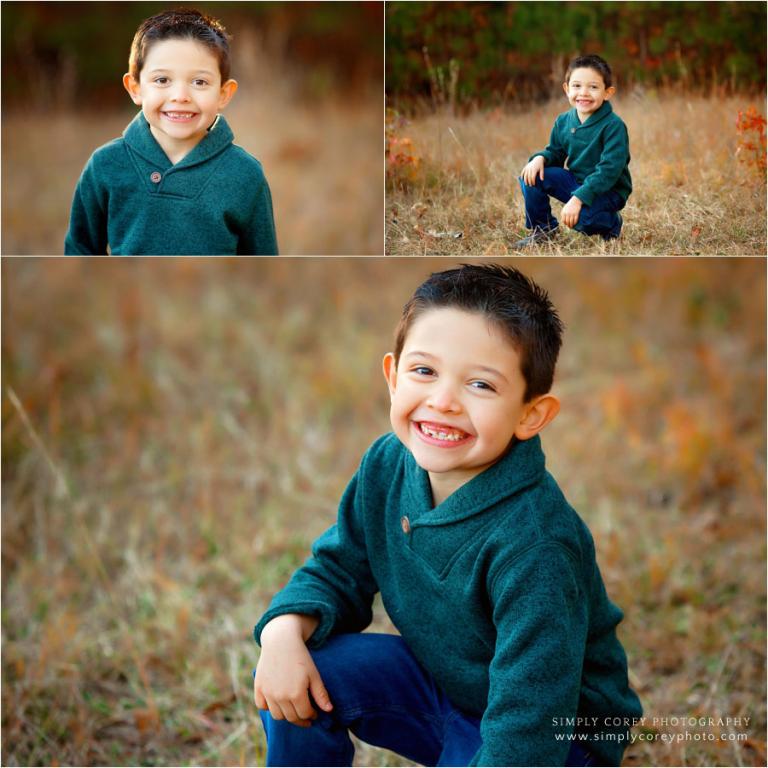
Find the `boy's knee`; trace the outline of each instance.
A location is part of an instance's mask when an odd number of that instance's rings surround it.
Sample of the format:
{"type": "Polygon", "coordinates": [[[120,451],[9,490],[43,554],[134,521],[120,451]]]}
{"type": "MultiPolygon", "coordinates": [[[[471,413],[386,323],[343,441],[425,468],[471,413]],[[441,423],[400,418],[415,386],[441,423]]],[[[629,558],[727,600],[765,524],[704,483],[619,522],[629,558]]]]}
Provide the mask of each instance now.
{"type": "Polygon", "coordinates": [[[353,633],[331,636],[318,648],[309,649],[310,655],[325,683],[326,677],[331,681],[339,673],[349,672],[351,667],[355,669],[362,665],[360,642],[362,635],[353,633]]]}
{"type": "Polygon", "coordinates": [[[577,224],[574,229],[588,235],[605,235],[613,233],[621,229],[621,220],[615,211],[605,210],[591,213],[588,207],[582,208],[582,213],[577,224]]]}

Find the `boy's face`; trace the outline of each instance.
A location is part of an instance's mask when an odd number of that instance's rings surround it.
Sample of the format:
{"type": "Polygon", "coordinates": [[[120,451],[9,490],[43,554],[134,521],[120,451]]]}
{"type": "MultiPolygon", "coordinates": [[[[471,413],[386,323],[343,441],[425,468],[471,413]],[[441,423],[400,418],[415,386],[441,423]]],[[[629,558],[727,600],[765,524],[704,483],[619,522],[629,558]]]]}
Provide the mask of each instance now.
{"type": "Polygon", "coordinates": [[[407,335],[397,368],[391,354],[384,358],[384,369],[391,396],[391,421],[394,432],[413,455],[418,464],[429,473],[434,489],[436,479],[451,492],[493,464],[505,453],[515,435],[526,440],[529,436],[524,427],[528,407],[523,401],[526,384],[520,369],[519,356],[512,344],[483,315],[450,308],[429,309],[415,320],[407,335]]]}
{"type": "Polygon", "coordinates": [[[584,67],[572,71],[568,82],[563,84],[564,90],[572,107],[576,108],[580,118],[585,119],[598,110],[606,100],[610,99],[615,92],[615,87],[606,88],[601,73],[592,68],[584,67]]]}
{"type": "Polygon", "coordinates": [[[149,49],[137,83],[128,73],[122,80],[134,103],[140,105],[154,136],[165,150],[189,149],[201,140],[221,109],[229,102],[238,85],[232,80],[222,83],[217,59],[208,48],[196,41],[188,39],[169,39],[154,43],[149,49]]]}

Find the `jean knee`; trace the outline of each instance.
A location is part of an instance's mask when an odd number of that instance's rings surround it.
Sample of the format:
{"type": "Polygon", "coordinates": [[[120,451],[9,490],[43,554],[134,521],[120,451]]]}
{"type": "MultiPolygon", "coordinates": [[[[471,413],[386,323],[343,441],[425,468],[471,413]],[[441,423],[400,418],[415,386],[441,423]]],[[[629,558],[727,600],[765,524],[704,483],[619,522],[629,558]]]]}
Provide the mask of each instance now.
{"type": "Polygon", "coordinates": [[[588,234],[595,234],[612,229],[617,225],[618,219],[616,211],[604,209],[592,212],[587,208],[582,210],[582,213],[576,226],[577,231],[583,231],[588,234]]]}
{"type": "Polygon", "coordinates": [[[375,676],[376,652],[379,646],[373,634],[354,633],[332,636],[319,648],[310,649],[310,655],[332,699],[342,691],[346,693],[352,689],[366,689],[370,677],[375,676]]]}
{"type": "Polygon", "coordinates": [[[339,648],[333,638],[318,648],[310,648],[309,651],[311,658],[322,678],[328,677],[332,678],[334,673],[339,667],[343,666],[343,650],[339,648]]]}

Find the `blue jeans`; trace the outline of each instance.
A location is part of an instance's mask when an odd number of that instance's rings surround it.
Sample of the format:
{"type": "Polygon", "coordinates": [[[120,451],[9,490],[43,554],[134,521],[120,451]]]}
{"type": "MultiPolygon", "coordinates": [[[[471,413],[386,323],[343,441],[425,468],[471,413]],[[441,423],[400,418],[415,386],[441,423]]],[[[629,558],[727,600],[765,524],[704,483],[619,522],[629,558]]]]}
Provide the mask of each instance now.
{"type": "MultiPolygon", "coordinates": [[[[543,181],[537,176],[535,186],[526,186],[522,178],[518,179],[524,196],[526,216],[526,228],[548,230],[558,226],[558,221],[552,214],[549,197],[553,197],[566,204],[580,184],[571,172],[559,167],[545,167],[543,181]]],[[[612,239],[619,236],[621,229],[621,220],[617,213],[626,203],[617,192],[610,191],[605,194],[596,196],[591,206],[582,205],[578,221],[574,229],[587,235],[599,234],[605,239],[612,239]]]]}
{"type": "MultiPolygon", "coordinates": [[[[404,641],[398,636],[369,633],[332,636],[322,648],[311,653],[334,707],[332,713],[324,713],[317,706],[318,717],[309,728],[297,727],[284,720],[274,720],[268,711],[260,712],[267,739],[267,766],[351,766],[355,748],[348,734],[349,730],[364,742],[391,750],[411,761],[427,766],[467,766],[481,745],[480,720],[454,706],[413,656],[404,641]]],[[[574,742],[568,756],[567,766],[587,766],[595,764],[593,756],[581,745],[574,742]]]]}

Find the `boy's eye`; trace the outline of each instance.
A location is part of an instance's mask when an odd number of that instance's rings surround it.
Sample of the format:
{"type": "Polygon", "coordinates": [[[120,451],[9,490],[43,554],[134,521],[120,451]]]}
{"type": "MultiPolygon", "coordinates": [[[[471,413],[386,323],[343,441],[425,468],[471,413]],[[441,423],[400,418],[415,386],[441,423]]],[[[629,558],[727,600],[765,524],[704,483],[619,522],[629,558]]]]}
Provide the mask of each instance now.
{"type": "Polygon", "coordinates": [[[208,85],[207,81],[203,79],[196,79],[193,81],[193,85],[203,87],[208,85]]]}
{"type": "Polygon", "coordinates": [[[426,366],[416,366],[411,370],[418,375],[425,376],[433,375],[434,371],[432,369],[426,366]]]}
{"type": "Polygon", "coordinates": [[[496,390],[492,385],[485,381],[478,380],[470,382],[470,386],[477,389],[491,391],[495,392],[496,390]]]}
{"type": "Polygon", "coordinates": [[[158,77],[154,79],[155,84],[164,85],[168,83],[169,81],[170,80],[166,77],[158,77]]]}

